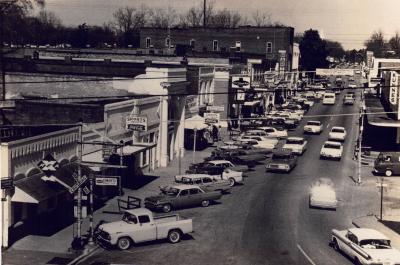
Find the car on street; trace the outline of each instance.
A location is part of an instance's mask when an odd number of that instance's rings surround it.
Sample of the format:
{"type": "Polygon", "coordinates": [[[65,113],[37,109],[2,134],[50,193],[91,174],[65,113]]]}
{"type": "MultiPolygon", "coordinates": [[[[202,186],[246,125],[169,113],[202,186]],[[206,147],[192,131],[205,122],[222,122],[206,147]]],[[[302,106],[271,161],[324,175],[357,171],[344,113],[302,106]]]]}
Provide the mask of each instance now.
{"type": "Polygon", "coordinates": [[[400,264],[400,251],[392,247],[390,239],[377,230],[366,228],[350,228],[345,230],[341,230],[333,229],[331,236],[331,246],[337,251],[343,253],[353,260],[354,264],[367,265],[395,265],[400,264]]]}
{"type": "Polygon", "coordinates": [[[248,170],[248,167],[243,165],[235,165],[231,162],[226,160],[210,160],[210,161],[193,164],[189,166],[189,170],[199,169],[214,168],[229,169],[240,172],[244,172],[248,170]]]}
{"type": "Polygon", "coordinates": [[[252,140],[257,142],[257,144],[253,145],[254,147],[261,148],[271,149],[275,148],[279,141],[278,139],[270,137],[257,136],[253,136],[245,135],[237,139],[238,140],[252,140]]]}
{"type": "Polygon", "coordinates": [[[323,130],[323,125],[320,121],[310,120],[311,121],[307,121],[306,125],[304,126],[303,131],[305,133],[320,134],[323,130]]]}
{"type": "Polygon", "coordinates": [[[282,128],[277,128],[270,126],[263,126],[258,128],[264,131],[265,131],[268,137],[285,138],[288,136],[287,130],[286,130],[282,128]]]}
{"type": "Polygon", "coordinates": [[[248,130],[242,133],[241,135],[244,136],[268,136],[268,135],[264,130],[258,129],[251,129],[253,130],[248,130]]]}
{"type": "Polygon", "coordinates": [[[320,158],[324,158],[341,160],[341,158],[343,151],[343,147],[341,143],[333,141],[326,141],[323,145],[320,152],[320,158]]]}
{"type": "Polygon", "coordinates": [[[331,128],[331,132],[330,130],[328,138],[329,140],[338,141],[345,141],[345,139],[347,135],[346,129],[344,127],[334,126],[331,128]]]}
{"type": "Polygon", "coordinates": [[[353,105],[355,101],[355,100],[354,96],[350,94],[346,94],[343,99],[343,104],[346,105],[353,105]]]}
{"type": "Polygon", "coordinates": [[[121,250],[126,250],[130,248],[133,243],[141,243],[163,239],[167,239],[171,243],[178,243],[181,239],[182,236],[193,232],[193,228],[192,219],[184,219],[177,215],[154,217],[152,212],[144,208],[137,208],[139,209],[127,210],[125,211],[120,221],[111,222],[100,225],[96,233],[96,240],[102,244],[107,245],[115,245],[121,250]]]}
{"type": "MultiPolygon", "coordinates": [[[[188,175],[184,175],[180,180],[179,183],[193,185],[198,185],[202,190],[207,191],[220,191],[221,193],[225,193],[231,190],[231,184],[229,180],[226,180],[221,178],[206,174],[186,174],[188,175]]],[[[164,185],[166,186],[160,186],[160,190],[164,193],[169,190],[169,188],[172,186],[168,185],[164,185]]]]}
{"type": "Polygon", "coordinates": [[[216,160],[227,160],[235,164],[243,165],[247,165],[247,166],[252,168],[258,163],[265,160],[266,154],[271,153],[271,150],[259,148],[256,148],[252,149],[245,149],[227,150],[223,150],[219,149],[213,150],[210,157],[205,159],[205,161],[216,160]],[[256,151],[259,149],[261,152],[256,151]]]}
{"type": "Polygon", "coordinates": [[[375,160],[374,163],[374,173],[379,174],[383,174],[389,177],[393,175],[400,175],[400,152],[381,152],[375,160]]]}
{"type": "Polygon", "coordinates": [[[354,83],[349,83],[348,86],[348,88],[357,88],[357,85],[354,83]]]}
{"type": "Polygon", "coordinates": [[[335,104],[335,100],[336,98],[335,93],[331,93],[325,92],[327,93],[324,93],[323,97],[322,104],[327,105],[333,105],[335,104]]]}
{"type": "Polygon", "coordinates": [[[284,172],[289,173],[297,164],[297,157],[290,151],[292,150],[284,149],[275,149],[273,153],[271,158],[267,161],[265,166],[267,171],[278,172],[284,172]]]}
{"type": "Polygon", "coordinates": [[[291,150],[292,153],[299,155],[301,155],[306,151],[307,147],[307,140],[306,140],[302,137],[289,137],[286,139],[286,143],[285,143],[282,148],[291,150]]]}
{"type": "Polygon", "coordinates": [[[220,199],[222,196],[221,192],[217,191],[206,191],[202,190],[199,186],[195,185],[189,185],[181,184],[179,185],[174,185],[169,188],[168,191],[155,196],[146,197],[144,200],[145,207],[151,210],[162,211],[166,213],[170,212],[173,209],[183,208],[202,205],[200,206],[207,207],[213,201],[220,199]]]}
{"type": "Polygon", "coordinates": [[[336,209],[338,205],[338,201],[336,195],[336,194],[332,180],[328,178],[320,178],[314,183],[312,185],[310,189],[309,202],[309,206],[312,207],[330,209],[336,209]]]}

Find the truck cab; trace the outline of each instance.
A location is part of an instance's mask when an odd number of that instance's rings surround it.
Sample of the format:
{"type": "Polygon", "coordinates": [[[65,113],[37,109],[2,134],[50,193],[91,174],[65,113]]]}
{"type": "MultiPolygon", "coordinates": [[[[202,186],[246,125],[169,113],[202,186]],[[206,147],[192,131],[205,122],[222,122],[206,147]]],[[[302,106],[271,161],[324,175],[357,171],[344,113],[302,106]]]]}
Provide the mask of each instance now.
{"type": "Polygon", "coordinates": [[[374,172],[378,174],[383,174],[389,177],[393,175],[399,175],[400,173],[400,152],[381,152],[376,159],[374,163],[374,172]]]}

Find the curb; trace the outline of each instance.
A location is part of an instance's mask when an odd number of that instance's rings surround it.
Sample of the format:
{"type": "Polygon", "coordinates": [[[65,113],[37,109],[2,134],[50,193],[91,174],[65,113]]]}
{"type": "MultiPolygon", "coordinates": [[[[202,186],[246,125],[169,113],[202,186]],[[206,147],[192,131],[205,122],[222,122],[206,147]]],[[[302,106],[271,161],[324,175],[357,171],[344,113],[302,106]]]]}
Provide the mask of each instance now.
{"type": "Polygon", "coordinates": [[[68,265],[74,265],[81,261],[82,261],[87,258],[93,254],[98,250],[101,248],[98,246],[97,246],[93,248],[83,252],[83,254],[82,254],[67,264],[68,265]]]}

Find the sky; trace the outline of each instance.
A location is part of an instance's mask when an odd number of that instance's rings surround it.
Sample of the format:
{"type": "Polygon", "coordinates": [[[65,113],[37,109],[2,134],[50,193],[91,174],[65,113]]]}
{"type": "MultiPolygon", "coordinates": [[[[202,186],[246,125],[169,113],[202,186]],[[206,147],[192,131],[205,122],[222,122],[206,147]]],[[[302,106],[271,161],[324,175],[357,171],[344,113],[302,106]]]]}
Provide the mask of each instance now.
{"type": "MultiPolygon", "coordinates": [[[[270,13],[273,21],[278,21],[284,24],[295,28],[295,33],[301,33],[310,28],[318,30],[323,38],[340,42],[345,49],[359,49],[364,47],[363,43],[374,31],[382,30],[386,39],[390,39],[396,31],[400,31],[400,0],[246,0],[213,0],[217,9],[226,8],[233,11],[237,11],[241,14],[251,19],[253,13],[257,10],[270,13]]],[[[62,20],[65,25],[76,25],[84,23],[91,25],[101,25],[105,22],[111,21],[113,12],[120,7],[128,6],[137,7],[145,3],[148,7],[161,8],[171,7],[182,13],[193,6],[203,5],[203,0],[46,0],[46,9],[55,12],[62,20]]]]}

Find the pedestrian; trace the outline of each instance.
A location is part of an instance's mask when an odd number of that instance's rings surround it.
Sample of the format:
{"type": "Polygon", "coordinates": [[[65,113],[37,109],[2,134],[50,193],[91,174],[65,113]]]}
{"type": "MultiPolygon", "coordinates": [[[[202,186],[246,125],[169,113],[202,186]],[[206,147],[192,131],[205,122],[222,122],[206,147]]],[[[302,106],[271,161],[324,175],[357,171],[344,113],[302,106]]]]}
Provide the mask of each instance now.
{"type": "Polygon", "coordinates": [[[219,131],[217,127],[218,126],[213,125],[212,128],[213,141],[216,142],[217,142],[219,137],[218,138],[219,134],[219,131]]]}

